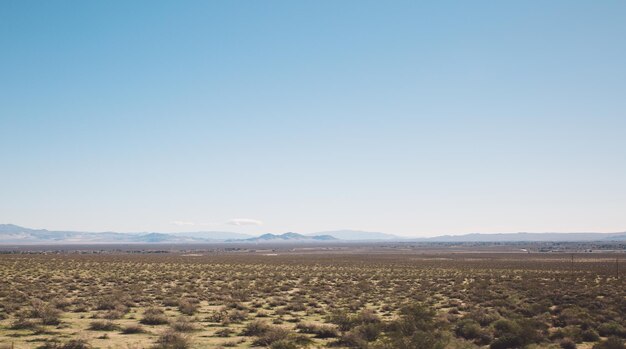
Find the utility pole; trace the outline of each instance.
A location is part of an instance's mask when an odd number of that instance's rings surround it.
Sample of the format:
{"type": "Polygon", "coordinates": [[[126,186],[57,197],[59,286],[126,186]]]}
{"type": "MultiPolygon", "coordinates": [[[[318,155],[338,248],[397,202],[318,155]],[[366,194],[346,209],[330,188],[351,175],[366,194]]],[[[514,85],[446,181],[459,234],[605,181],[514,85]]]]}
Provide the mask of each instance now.
{"type": "Polygon", "coordinates": [[[616,256],[616,278],[619,279],[619,256],[620,255],[616,256]]]}

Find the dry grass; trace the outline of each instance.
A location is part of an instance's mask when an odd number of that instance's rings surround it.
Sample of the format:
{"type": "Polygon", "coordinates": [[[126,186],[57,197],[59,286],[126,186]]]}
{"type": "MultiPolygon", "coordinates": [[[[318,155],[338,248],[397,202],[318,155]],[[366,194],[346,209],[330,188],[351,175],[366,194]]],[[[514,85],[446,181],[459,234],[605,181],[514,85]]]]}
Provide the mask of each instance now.
{"type": "Polygon", "coordinates": [[[616,279],[608,266],[611,259],[578,257],[573,271],[568,256],[512,254],[449,254],[425,255],[390,252],[378,254],[288,254],[268,257],[255,253],[211,255],[191,258],[176,254],[48,255],[0,255],[0,343],[18,348],[194,348],[249,347],[294,348],[315,347],[358,348],[456,348],[573,347],[583,348],[616,346],[625,338],[626,290],[624,279],[616,279]]]}

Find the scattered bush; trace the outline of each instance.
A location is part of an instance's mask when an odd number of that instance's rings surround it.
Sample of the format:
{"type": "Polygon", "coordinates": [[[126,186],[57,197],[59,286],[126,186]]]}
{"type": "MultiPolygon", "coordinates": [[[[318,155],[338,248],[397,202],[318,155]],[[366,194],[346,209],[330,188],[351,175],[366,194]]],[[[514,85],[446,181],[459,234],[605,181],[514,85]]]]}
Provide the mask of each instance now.
{"type": "Polygon", "coordinates": [[[592,329],[588,329],[581,332],[581,338],[583,341],[590,342],[595,342],[599,340],[600,338],[599,334],[595,331],[592,329]]]}
{"type": "Polygon", "coordinates": [[[152,349],[186,349],[191,347],[191,342],[190,338],[186,335],[176,332],[172,330],[167,330],[159,336],[156,342],[152,347],[152,349]]]}
{"type": "Polygon", "coordinates": [[[610,337],[606,340],[601,342],[594,345],[592,349],[626,349],[626,345],[624,344],[624,340],[621,339],[617,337],[610,337]]]}
{"type": "Polygon", "coordinates": [[[224,328],[219,330],[214,334],[218,337],[230,337],[234,332],[235,331],[229,328],[224,328]]]}
{"type": "MultiPolygon", "coordinates": [[[[355,335],[364,340],[368,342],[371,342],[376,340],[382,332],[382,328],[381,324],[375,323],[369,323],[360,325],[351,330],[355,335]]],[[[331,336],[327,337],[318,337],[321,338],[330,338],[331,336]]]]}
{"type": "Polygon", "coordinates": [[[132,324],[124,327],[122,329],[121,333],[124,334],[133,334],[146,333],[146,331],[141,325],[137,324],[132,324]]]}
{"type": "Polygon", "coordinates": [[[34,318],[40,318],[43,325],[58,325],[60,322],[60,316],[61,312],[57,309],[51,305],[40,300],[34,300],[31,304],[31,312],[30,316],[34,318]]]}
{"type": "Polygon", "coordinates": [[[296,349],[301,348],[298,345],[288,340],[283,339],[275,342],[270,345],[270,349],[296,349]]]}
{"type": "Polygon", "coordinates": [[[455,332],[457,336],[467,339],[476,339],[481,337],[483,331],[479,323],[471,319],[465,319],[458,322],[455,329],[455,332]]]}
{"type": "MultiPolygon", "coordinates": [[[[596,349],[619,347],[626,336],[624,321],[626,310],[622,281],[609,274],[606,265],[595,260],[599,255],[583,257],[575,274],[570,272],[567,256],[554,254],[547,258],[531,255],[471,257],[455,255],[440,261],[415,255],[407,259],[406,254],[334,255],[286,253],[277,258],[260,257],[258,253],[218,253],[195,258],[152,251],[137,251],[133,255],[111,254],[94,255],[61,253],[47,256],[0,255],[0,318],[9,341],[15,335],[16,344],[43,341],[57,335],[78,335],[75,321],[62,322],[63,312],[70,311],[93,331],[115,330],[127,334],[144,332],[142,326],[152,333],[140,338],[154,341],[160,335],[146,326],[169,324],[165,329],[181,334],[197,328],[203,337],[210,335],[227,337],[246,332],[250,337],[231,339],[212,338],[216,345],[251,346],[253,341],[276,348],[304,347],[312,340],[315,346],[337,345],[353,348],[431,348],[468,349],[477,347],[510,348],[566,348],[596,345],[596,349]],[[204,302],[211,309],[223,308],[195,317],[204,302]],[[122,317],[133,321],[131,326],[115,328],[122,317]],[[265,323],[247,323],[253,319],[266,319],[265,323]],[[423,301],[421,305],[401,306],[414,301],[423,301]]],[[[116,334],[89,332],[89,336],[103,340],[116,334]]],[[[58,349],[67,343],[67,338],[48,345],[58,349]]]]}
{"type": "Polygon", "coordinates": [[[148,325],[160,325],[167,324],[168,320],[162,309],[157,308],[153,307],[145,310],[143,318],[140,321],[140,323],[148,325]]]}
{"type": "Polygon", "coordinates": [[[615,336],[626,337],[626,331],[623,326],[616,322],[608,322],[602,324],[598,327],[598,331],[601,336],[606,337],[611,336],[615,336]]]}
{"type": "Polygon", "coordinates": [[[227,313],[226,318],[230,323],[240,323],[246,320],[248,315],[247,311],[234,309],[227,313]]]}
{"type": "Polygon", "coordinates": [[[434,321],[435,312],[431,309],[422,304],[411,304],[401,308],[400,313],[400,318],[390,323],[388,327],[387,337],[377,346],[382,348],[411,349],[441,349],[445,348],[447,342],[443,335],[437,328],[434,321]]]}
{"type": "Polygon", "coordinates": [[[196,313],[199,307],[197,303],[195,303],[188,299],[184,299],[179,302],[178,307],[179,311],[184,314],[187,315],[192,315],[196,313]]]}
{"type": "Polygon", "coordinates": [[[118,326],[112,322],[110,321],[106,321],[98,320],[96,321],[92,321],[89,326],[90,331],[91,330],[98,331],[113,331],[119,328],[118,327],[118,326]]]}
{"type": "Polygon", "coordinates": [[[279,327],[272,327],[263,333],[259,336],[257,338],[253,343],[253,345],[262,346],[270,346],[274,343],[278,341],[287,339],[290,333],[289,331],[283,328],[279,327]]]}
{"type": "Polygon", "coordinates": [[[37,348],[40,349],[87,349],[91,348],[87,341],[82,339],[75,339],[67,342],[63,344],[55,340],[46,342],[37,348]]]}
{"type": "Polygon", "coordinates": [[[296,327],[301,333],[314,334],[318,338],[334,338],[338,336],[338,331],[335,327],[328,325],[321,325],[308,323],[304,324],[305,323],[299,323],[296,327]]]}
{"type": "Polygon", "coordinates": [[[29,329],[33,330],[38,328],[38,324],[28,319],[21,317],[19,318],[18,318],[10,324],[9,328],[15,330],[20,330],[29,329]]]}
{"type": "Polygon", "coordinates": [[[516,320],[497,320],[493,325],[497,339],[493,341],[490,347],[492,349],[497,349],[518,348],[533,343],[540,343],[544,338],[543,333],[546,325],[535,320],[529,319],[520,319],[516,320]]]}
{"type": "Polygon", "coordinates": [[[262,335],[268,331],[272,328],[267,322],[259,320],[255,320],[245,325],[243,330],[241,334],[241,335],[246,336],[258,336],[262,335]]]}
{"type": "Polygon", "coordinates": [[[184,317],[180,317],[176,319],[176,321],[171,324],[171,327],[175,330],[181,332],[190,332],[196,330],[196,327],[188,318],[184,317]]]}
{"type": "Polygon", "coordinates": [[[562,349],[576,349],[577,347],[576,343],[572,340],[568,338],[564,338],[566,339],[561,340],[559,344],[562,349]]]}

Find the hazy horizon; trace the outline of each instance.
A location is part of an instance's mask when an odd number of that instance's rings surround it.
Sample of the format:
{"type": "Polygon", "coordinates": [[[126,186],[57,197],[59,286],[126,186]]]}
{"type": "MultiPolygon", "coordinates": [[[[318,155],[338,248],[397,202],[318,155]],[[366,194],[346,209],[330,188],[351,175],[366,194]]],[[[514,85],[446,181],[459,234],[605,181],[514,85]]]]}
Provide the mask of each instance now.
{"type": "Polygon", "coordinates": [[[518,232],[622,232],[626,230],[626,64],[626,2],[553,1],[444,3],[351,1],[333,2],[222,2],[184,1],[38,2],[4,1],[0,3],[0,76],[0,161],[0,222],[52,230],[141,232],[226,231],[254,234],[269,232],[320,232],[344,228],[418,237],[450,234],[518,232]]]}
{"type": "Polygon", "coordinates": [[[348,231],[367,233],[378,233],[396,236],[402,238],[424,238],[448,236],[457,236],[479,234],[479,235],[500,234],[561,234],[565,235],[570,234],[617,234],[626,233],[626,230],[620,231],[521,231],[481,232],[477,231],[473,232],[450,233],[420,234],[401,234],[393,232],[383,231],[372,231],[343,228],[321,231],[296,231],[292,230],[282,231],[269,231],[243,232],[228,228],[220,229],[197,229],[162,231],[123,231],[101,230],[90,231],[70,229],[50,229],[43,227],[31,227],[18,224],[8,223],[0,223],[0,225],[6,224],[15,225],[23,228],[39,230],[60,231],[69,231],[91,233],[116,233],[139,234],[159,233],[172,234],[199,233],[234,233],[245,234],[251,236],[259,236],[265,234],[281,235],[287,233],[295,233],[307,235],[315,234],[320,235],[337,232],[348,231]]]}

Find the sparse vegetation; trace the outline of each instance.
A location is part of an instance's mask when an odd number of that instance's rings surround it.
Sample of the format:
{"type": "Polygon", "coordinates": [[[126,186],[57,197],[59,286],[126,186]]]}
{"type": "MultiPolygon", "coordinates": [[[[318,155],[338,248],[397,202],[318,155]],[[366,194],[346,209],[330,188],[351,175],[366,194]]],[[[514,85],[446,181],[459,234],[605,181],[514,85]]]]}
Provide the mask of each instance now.
{"type": "Polygon", "coordinates": [[[173,253],[147,254],[121,254],[0,255],[0,288],[0,343],[13,343],[16,348],[76,348],[121,346],[131,341],[136,348],[179,348],[262,347],[280,349],[319,347],[376,349],[549,348],[624,349],[626,284],[616,277],[606,260],[599,254],[588,258],[580,257],[573,272],[569,258],[553,255],[469,253],[454,255],[443,252],[431,255],[386,252],[372,255],[319,253],[303,254],[287,253],[267,258],[261,253],[208,254],[192,258],[173,253]]]}
{"type": "Polygon", "coordinates": [[[162,309],[151,307],[147,309],[146,308],[143,318],[139,321],[143,324],[150,325],[161,325],[166,324],[169,322],[167,317],[162,309]]]}
{"type": "Polygon", "coordinates": [[[146,333],[146,331],[141,325],[137,324],[131,324],[124,327],[123,327],[121,332],[124,334],[133,334],[146,333]]]}
{"type": "Polygon", "coordinates": [[[152,349],[185,349],[190,348],[191,344],[190,337],[172,330],[167,330],[159,336],[156,342],[152,347],[152,349]]]}
{"type": "Polygon", "coordinates": [[[96,320],[98,321],[92,321],[89,326],[90,331],[91,330],[98,331],[113,331],[119,328],[118,327],[117,325],[110,321],[96,320]]]}

